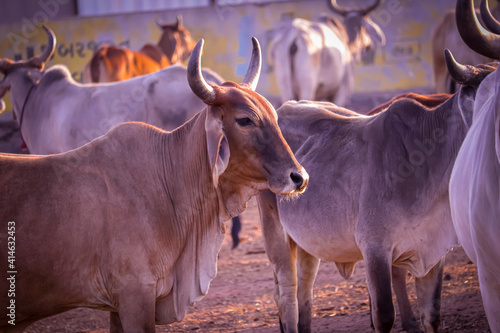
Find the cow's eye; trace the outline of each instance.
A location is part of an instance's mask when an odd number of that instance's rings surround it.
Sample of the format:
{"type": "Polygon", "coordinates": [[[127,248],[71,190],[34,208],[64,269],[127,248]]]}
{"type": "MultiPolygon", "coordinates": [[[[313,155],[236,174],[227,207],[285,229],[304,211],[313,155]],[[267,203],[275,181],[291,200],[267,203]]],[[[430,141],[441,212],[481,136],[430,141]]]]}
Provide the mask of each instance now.
{"type": "Polygon", "coordinates": [[[239,125],[244,127],[245,126],[251,126],[255,125],[253,121],[249,118],[247,117],[243,117],[245,118],[237,118],[236,121],[238,124],[239,125]]]}

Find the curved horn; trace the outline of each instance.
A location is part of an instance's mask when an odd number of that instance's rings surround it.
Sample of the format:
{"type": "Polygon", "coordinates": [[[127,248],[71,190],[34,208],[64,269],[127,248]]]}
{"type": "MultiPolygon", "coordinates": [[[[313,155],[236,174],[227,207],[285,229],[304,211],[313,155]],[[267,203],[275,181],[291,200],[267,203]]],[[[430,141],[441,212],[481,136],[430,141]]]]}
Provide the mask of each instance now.
{"type": "Polygon", "coordinates": [[[48,38],[48,42],[45,49],[44,50],[40,56],[31,58],[27,61],[29,64],[39,68],[42,71],[46,63],[51,57],[53,54],[55,50],[56,38],[54,32],[49,28],[45,25],[42,25],[47,34],[48,38]]]}
{"type": "Polygon", "coordinates": [[[457,24],[458,30],[462,39],[471,49],[487,57],[498,59],[500,58],[500,36],[491,33],[483,28],[478,21],[475,13],[473,0],[457,0],[456,9],[456,21],[462,24],[457,24]]]}
{"type": "Polygon", "coordinates": [[[260,77],[262,59],[260,46],[256,37],[252,37],[252,41],[253,47],[251,59],[246,73],[241,83],[249,85],[252,90],[255,91],[260,77]]]}
{"type": "Polygon", "coordinates": [[[458,83],[462,84],[470,80],[475,74],[470,68],[459,63],[455,59],[449,49],[445,49],[445,57],[446,63],[450,76],[458,83]]]}
{"type": "Polygon", "coordinates": [[[367,15],[372,11],[378,7],[382,2],[382,0],[376,0],[375,3],[368,7],[364,9],[360,10],[359,9],[359,13],[363,16],[365,16],[367,15]]]}
{"type": "Polygon", "coordinates": [[[205,80],[201,72],[201,65],[200,67],[202,51],[204,40],[200,39],[193,50],[190,57],[188,62],[187,73],[188,82],[194,94],[198,96],[204,103],[209,104],[215,101],[216,94],[214,90],[205,80]]]}
{"type": "Polygon", "coordinates": [[[492,14],[489,8],[488,1],[486,0],[482,0],[480,4],[480,13],[484,23],[488,29],[492,32],[496,34],[500,34],[500,22],[498,22],[492,14]]]}
{"type": "Polygon", "coordinates": [[[182,27],[183,23],[182,15],[178,15],[176,18],[176,30],[180,29],[178,28],[181,27],[182,27]]]}
{"type": "Polygon", "coordinates": [[[332,0],[328,1],[329,6],[333,11],[342,16],[346,16],[349,12],[349,11],[345,9],[340,7],[337,3],[337,0],[332,0]]]}

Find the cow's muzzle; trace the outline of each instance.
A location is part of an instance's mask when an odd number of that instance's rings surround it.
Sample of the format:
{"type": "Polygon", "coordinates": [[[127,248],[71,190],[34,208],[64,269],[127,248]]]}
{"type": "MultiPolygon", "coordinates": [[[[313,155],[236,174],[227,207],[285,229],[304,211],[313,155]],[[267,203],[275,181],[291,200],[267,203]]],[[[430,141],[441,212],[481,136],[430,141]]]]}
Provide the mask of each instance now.
{"type": "Polygon", "coordinates": [[[300,193],[304,192],[308,184],[309,178],[308,173],[303,170],[299,172],[291,172],[290,177],[295,186],[295,191],[296,193],[300,193]]]}

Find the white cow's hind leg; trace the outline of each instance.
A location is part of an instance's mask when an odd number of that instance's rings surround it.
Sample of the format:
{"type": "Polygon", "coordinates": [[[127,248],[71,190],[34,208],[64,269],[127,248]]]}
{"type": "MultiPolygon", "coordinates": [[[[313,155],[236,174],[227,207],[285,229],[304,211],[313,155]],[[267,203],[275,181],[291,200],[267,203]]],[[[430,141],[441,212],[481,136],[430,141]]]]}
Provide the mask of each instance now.
{"type": "Polygon", "coordinates": [[[299,319],[298,330],[302,333],[306,333],[311,332],[312,305],[313,299],[313,287],[319,266],[320,260],[311,255],[298,246],[298,260],[297,265],[298,285],[298,289],[297,293],[298,297],[299,319]]]}
{"type": "Polygon", "coordinates": [[[363,255],[366,265],[366,269],[368,288],[371,299],[372,318],[374,327],[376,332],[390,332],[394,324],[395,316],[394,306],[392,301],[391,276],[392,263],[390,261],[389,255],[385,255],[379,251],[375,250],[367,251],[363,255]]]}
{"type": "Polygon", "coordinates": [[[415,285],[416,283],[416,291],[420,310],[421,318],[425,332],[437,332],[440,324],[440,316],[441,294],[444,263],[444,257],[431,269],[427,275],[421,278],[416,278],[415,285]]]}
{"type": "Polygon", "coordinates": [[[297,281],[297,271],[296,267],[297,255],[296,244],[289,237],[285,238],[285,234],[278,215],[278,211],[276,195],[267,190],[260,193],[257,197],[262,226],[262,231],[266,253],[270,261],[273,268],[275,280],[275,301],[278,307],[279,312],[280,324],[282,332],[293,333],[297,332],[298,322],[297,281]]]}
{"type": "Polygon", "coordinates": [[[500,277],[494,274],[493,274],[484,267],[480,261],[478,264],[478,271],[480,287],[484,307],[490,328],[491,332],[496,333],[500,333],[500,277]]]}
{"type": "Polygon", "coordinates": [[[342,81],[339,85],[335,92],[334,96],[332,96],[331,102],[338,106],[345,107],[351,95],[354,85],[354,75],[351,67],[347,66],[345,69],[345,73],[342,81]]]}

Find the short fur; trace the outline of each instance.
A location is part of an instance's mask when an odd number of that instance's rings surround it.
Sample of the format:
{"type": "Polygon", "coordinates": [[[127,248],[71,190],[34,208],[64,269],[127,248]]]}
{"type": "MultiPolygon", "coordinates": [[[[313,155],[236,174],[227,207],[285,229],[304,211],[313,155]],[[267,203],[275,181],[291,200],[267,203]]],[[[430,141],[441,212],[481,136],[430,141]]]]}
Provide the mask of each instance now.
{"type": "MultiPolygon", "coordinates": [[[[277,281],[275,295],[284,332],[310,331],[311,317],[312,287],[320,259],[334,261],[344,277],[351,276],[355,263],[365,259],[374,325],[377,331],[390,331],[394,322],[391,286],[391,267],[396,265],[394,275],[403,274],[402,284],[398,284],[398,299],[404,305],[404,269],[415,275],[423,325],[427,331],[436,331],[439,326],[440,295],[443,257],[450,248],[459,245],[451,220],[448,196],[448,186],[452,167],[461,144],[472,121],[472,101],[477,100],[475,87],[463,87],[459,92],[432,110],[412,99],[401,99],[394,102],[384,111],[370,117],[357,114],[328,103],[302,102],[287,102],[278,109],[279,124],[296,157],[310,173],[309,189],[293,203],[281,200],[269,192],[263,192],[258,197],[266,249],[273,266],[277,281]],[[292,287],[298,283],[298,290],[292,287]]],[[[405,307],[405,321],[412,321],[411,308],[405,307]]]]}

